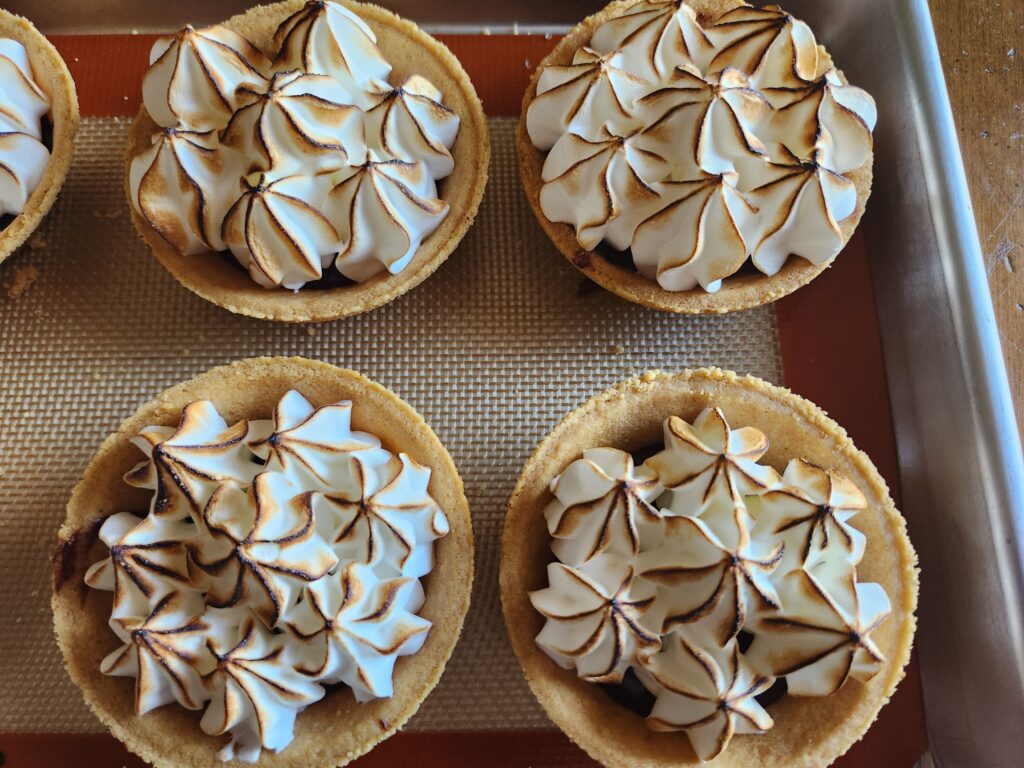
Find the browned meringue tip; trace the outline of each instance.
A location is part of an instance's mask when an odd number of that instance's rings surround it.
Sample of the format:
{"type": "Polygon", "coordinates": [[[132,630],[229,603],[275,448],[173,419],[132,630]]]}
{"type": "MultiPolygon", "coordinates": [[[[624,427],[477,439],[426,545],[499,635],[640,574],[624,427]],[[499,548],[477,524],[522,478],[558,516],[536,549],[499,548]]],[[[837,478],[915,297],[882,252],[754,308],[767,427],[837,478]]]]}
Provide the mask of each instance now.
{"type": "Polygon", "coordinates": [[[56,49],[35,27],[29,20],[0,9],[0,37],[16,40],[26,48],[32,66],[35,81],[47,94],[51,103],[48,118],[52,125],[52,144],[49,161],[42,178],[23,209],[0,234],[0,264],[29,238],[52,207],[66,178],[74,152],[74,143],[80,120],[79,107],[75,83],[65,63],[56,49]]]}
{"type": "Polygon", "coordinates": [[[831,697],[810,699],[787,696],[767,707],[775,726],[764,735],[737,735],[713,764],[722,768],[819,768],[834,761],[864,735],[903,677],[911,653],[918,596],[917,558],[906,532],[906,522],[895,507],[886,484],[868,457],[855,446],[845,431],[815,405],[784,388],[713,367],[671,374],[654,371],[621,383],[581,405],[543,439],[524,468],[509,501],[502,538],[499,580],[506,628],[528,684],[554,723],[593,758],[609,768],[674,768],[700,765],[684,732],[653,732],[642,716],[618,704],[605,691],[557,665],[535,642],[545,619],[531,604],[530,592],[546,587],[546,566],[553,561],[544,509],[552,499],[549,483],[589,448],[606,446],[634,452],[660,440],[665,420],[674,415],[691,422],[707,407],[719,406],[732,426],[753,428],[764,433],[770,442],[762,462],[780,472],[796,456],[850,478],[868,502],[855,521],[869,542],[857,571],[859,579],[879,583],[891,597],[892,617],[871,636],[885,660],[870,682],[850,681],[831,697]]]}
{"type": "Polygon", "coordinates": [[[57,639],[67,671],[102,724],[130,750],[158,768],[207,768],[221,764],[216,755],[223,742],[200,731],[200,713],[169,705],[137,717],[131,679],[104,675],[100,670],[101,661],[122,644],[108,627],[112,593],[87,590],[82,580],[90,566],[108,555],[97,533],[104,519],[121,510],[144,510],[149,494],[120,481],[123,474],[136,464],[140,450],[130,440],[148,426],[177,427],[187,403],[209,399],[230,425],[245,419],[269,419],[282,395],[294,388],[316,406],[351,400],[353,429],[375,433],[387,448],[405,452],[419,464],[432,467],[429,493],[446,512],[451,531],[436,542],[434,569],[424,580],[426,599],[419,614],[433,623],[422,648],[415,655],[400,658],[395,668],[394,696],[358,704],[349,690],[337,689],[303,711],[296,720],[294,742],[278,755],[265,754],[258,762],[286,768],[332,768],[349,763],[404,726],[439,680],[459,638],[469,606],[474,564],[472,523],[461,479],[447,450],[420,415],[388,389],[354,371],[299,357],[267,357],[246,359],[212,369],[159,394],[132,414],[102,443],[72,493],[58,537],[51,602],[57,639]]]}
{"type": "MultiPolygon", "coordinates": [[[[446,106],[458,114],[462,122],[451,152],[455,160],[455,172],[438,182],[438,195],[451,209],[439,227],[420,246],[411,262],[397,275],[386,271],[362,283],[293,291],[283,288],[269,290],[257,285],[245,270],[236,266],[230,254],[183,255],[153,228],[132,206],[129,176],[131,159],[146,149],[156,126],[142,106],[131,127],[126,150],[125,169],[126,201],[137,232],[160,262],[180,284],[202,298],[232,312],[256,318],[291,323],[324,322],[364,313],[386,304],[423,282],[445,262],[468,232],[478,212],[487,179],[490,157],[490,139],[483,107],[465,69],[449,49],[412,22],[376,5],[345,1],[374,31],[380,49],[393,66],[397,84],[403,82],[405,74],[420,74],[443,92],[446,106]]],[[[304,0],[286,0],[273,4],[257,6],[224,22],[223,26],[244,36],[273,60],[281,42],[273,39],[280,23],[304,9],[304,0]]]]}
{"type": "MultiPolygon", "coordinates": [[[[587,46],[595,30],[609,19],[622,15],[644,0],[614,0],[608,6],[583,20],[564,37],[550,54],[538,64],[523,99],[520,121],[516,134],[516,146],[524,192],[539,224],[554,246],[577,271],[598,285],[628,301],[661,311],[685,314],[721,314],[748,309],[772,303],[809,283],[831,265],[834,259],[817,265],[801,258],[790,257],[776,275],[767,276],[753,269],[741,271],[725,279],[717,292],[709,293],[700,288],[678,292],[668,291],[630,267],[613,263],[597,251],[581,247],[572,225],[550,222],[541,210],[540,195],[543,186],[542,171],[546,154],[534,146],[527,132],[526,115],[537,94],[538,81],[545,67],[570,65],[576,52],[587,46]]],[[[853,214],[839,224],[844,245],[849,242],[863,215],[872,184],[873,157],[860,168],[844,175],[854,183],[857,191],[857,206],[853,214]]],[[[728,12],[746,6],[742,0],[679,0],[693,7],[702,22],[717,18],[728,12]]],[[[825,48],[818,45],[818,70],[823,73],[832,67],[831,57],[825,48]]]]}

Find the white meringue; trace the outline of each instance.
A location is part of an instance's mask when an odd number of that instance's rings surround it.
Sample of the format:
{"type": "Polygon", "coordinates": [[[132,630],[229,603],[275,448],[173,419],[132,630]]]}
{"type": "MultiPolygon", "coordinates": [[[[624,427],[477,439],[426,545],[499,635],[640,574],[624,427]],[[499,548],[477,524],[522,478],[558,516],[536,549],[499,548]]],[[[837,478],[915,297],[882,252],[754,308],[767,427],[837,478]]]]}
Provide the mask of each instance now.
{"type": "Polygon", "coordinates": [[[244,37],[220,25],[199,29],[188,26],[174,35],[158,39],[150,52],[150,66],[143,79],[143,101],[147,112],[158,125],[200,131],[222,128],[250,91],[265,87],[269,63],[261,52],[244,37]]]}
{"type": "Polygon", "coordinates": [[[787,152],[805,162],[813,160],[841,175],[859,169],[870,157],[873,146],[872,132],[877,122],[877,108],[873,98],[861,89],[847,84],[838,72],[832,68],[817,82],[800,89],[771,89],[764,91],[764,96],[775,108],[769,120],[762,121],[759,133],[766,143],[777,143],[785,146],[785,152],[779,149],[769,150],[772,157],[784,157],[787,152]],[[800,128],[809,124],[817,124],[818,130],[811,133],[800,128]]]}
{"type": "Polygon", "coordinates": [[[424,163],[435,180],[451,175],[455,165],[450,150],[454,143],[460,127],[460,117],[442,104],[443,94],[431,83],[420,75],[412,75],[396,88],[382,88],[371,96],[372,103],[365,112],[365,137],[369,147],[390,156],[424,163]]]}
{"type": "Polygon", "coordinates": [[[847,176],[870,162],[877,109],[870,95],[848,84],[838,69],[824,71],[817,43],[807,25],[774,5],[759,9],[743,4],[703,28],[693,9],[683,0],[643,0],[602,23],[576,53],[571,66],[547,66],[541,71],[525,125],[534,147],[546,153],[538,204],[547,220],[572,226],[581,249],[593,250],[603,241],[619,251],[630,250],[637,271],[668,291],[716,291],[749,260],[765,275],[774,276],[792,255],[820,266],[834,258],[845,244],[843,223],[859,209],[857,187],[847,176]]]}
{"type": "Polygon", "coordinates": [[[244,191],[227,213],[223,223],[222,234],[225,243],[237,260],[257,283],[268,288],[277,286],[297,290],[307,282],[318,280],[338,249],[338,233],[320,209],[330,182],[330,174],[325,172],[314,175],[294,175],[272,180],[267,174],[258,172],[244,178],[244,191]]]}
{"type": "Polygon", "coordinates": [[[222,760],[238,759],[244,762],[255,762],[262,747],[277,752],[292,742],[295,717],[305,707],[321,699],[324,694],[323,688],[287,660],[288,636],[283,634],[271,634],[254,616],[248,615],[233,630],[212,633],[208,639],[209,648],[216,658],[216,668],[207,678],[212,693],[210,702],[200,722],[203,732],[212,735],[230,734],[231,740],[217,755],[222,760]]]}
{"type": "Polygon", "coordinates": [[[537,84],[537,95],[527,110],[527,130],[533,144],[542,150],[550,149],[563,134],[574,133],[588,139],[596,138],[605,129],[615,133],[631,122],[633,102],[648,91],[650,83],[620,68],[621,58],[618,54],[601,55],[588,48],[582,48],[574,54],[573,64],[566,66],[549,66],[543,70],[537,84]]]}
{"type": "Polygon", "coordinates": [[[0,42],[0,215],[17,215],[22,211],[41,181],[50,158],[50,152],[43,143],[42,121],[50,111],[50,98],[35,81],[27,51],[21,43],[4,37],[0,42]]]}
{"type": "Polygon", "coordinates": [[[245,446],[249,427],[245,419],[229,427],[210,401],[198,401],[189,404],[183,410],[178,427],[147,427],[130,441],[148,456],[125,475],[125,481],[130,485],[155,491],[152,511],[157,516],[179,519],[200,514],[215,490],[225,481],[248,484],[261,468],[252,462],[245,446]]]}
{"type": "Polygon", "coordinates": [[[7,38],[0,38],[0,133],[15,132],[25,134],[41,141],[43,136],[41,122],[50,110],[50,98],[36,82],[27,51],[21,43],[7,38]]]}
{"type": "Polygon", "coordinates": [[[350,103],[352,99],[339,82],[330,77],[291,71],[274,75],[265,89],[252,90],[249,102],[234,113],[222,133],[223,144],[236,150],[244,157],[260,159],[258,170],[273,171],[275,176],[287,176],[304,172],[312,174],[344,167],[351,158],[361,158],[365,152],[361,111],[350,103]]]}
{"type": "Polygon", "coordinates": [[[0,133],[0,214],[20,214],[42,179],[51,154],[40,141],[24,132],[0,133]]]}
{"type": "Polygon", "coordinates": [[[637,557],[637,570],[641,577],[659,586],[658,608],[652,611],[651,621],[659,622],[658,629],[664,634],[677,626],[708,618],[712,626],[711,635],[721,646],[734,639],[747,623],[779,610],[779,598],[770,575],[781,559],[783,548],[781,543],[750,540],[748,513],[741,507],[736,507],[713,527],[709,522],[694,517],[680,516],[666,519],[664,539],[655,547],[637,557]]]}
{"type": "Polygon", "coordinates": [[[212,607],[224,609],[246,604],[269,628],[275,628],[287,612],[294,606],[306,585],[322,578],[338,565],[338,559],[317,532],[314,520],[312,493],[304,493],[281,473],[265,472],[256,476],[247,492],[237,485],[226,483],[219,486],[204,509],[203,518],[208,534],[201,537],[190,546],[193,563],[209,578],[205,601],[212,607]]]}
{"type": "Polygon", "coordinates": [[[646,217],[656,212],[664,203],[661,192],[663,186],[646,182],[643,177],[651,175],[650,167],[665,162],[650,154],[644,146],[644,138],[640,132],[617,135],[604,128],[593,141],[571,133],[565,134],[552,149],[545,162],[542,176],[545,182],[540,192],[540,204],[548,220],[574,225],[580,245],[588,250],[594,248],[604,239],[620,251],[628,248],[637,227],[646,217]]]}
{"type": "Polygon", "coordinates": [[[409,162],[378,154],[376,150],[369,150],[366,162],[340,171],[340,179],[328,195],[323,205],[324,213],[336,230],[341,242],[335,265],[339,272],[351,279],[362,282],[385,270],[393,274],[399,273],[409,264],[422,242],[438,228],[449,212],[448,202],[438,199],[434,179],[423,162],[409,162]]]}
{"type": "Polygon", "coordinates": [[[716,52],[707,70],[711,75],[729,67],[736,67],[746,72],[755,88],[802,87],[818,76],[819,51],[814,34],[806,24],[774,5],[759,8],[743,5],[724,14],[705,31],[716,52]]]}
{"type": "Polygon", "coordinates": [[[419,578],[433,569],[433,553],[432,542],[448,533],[449,525],[444,512],[429,495],[427,487],[431,473],[403,453],[376,467],[357,457],[353,459],[353,468],[357,478],[354,491],[340,490],[324,494],[320,511],[323,528],[332,532],[328,540],[340,562],[352,562],[369,565],[380,578],[395,577],[419,578]]]}
{"type": "Polygon", "coordinates": [[[189,255],[226,250],[221,231],[222,221],[230,207],[242,192],[241,186],[232,186],[232,179],[239,178],[244,156],[222,147],[214,132],[199,133],[168,127],[153,134],[151,147],[130,160],[129,188],[134,209],[165,239],[180,252],[189,255]]]}
{"type": "MultiPolygon", "coordinates": [[[[258,285],[295,290],[322,278],[332,263],[350,280],[365,281],[386,270],[396,274],[408,266],[422,242],[437,229],[448,213],[448,204],[438,198],[437,182],[454,171],[453,149],[461,118],[443,103],[443,94],[423,76],[412,74],[397,86],[390,83],[391,67],[378,49],[372,28],[346,6],[325,0],[311,0],[281,23],[274,36],[276,54],[273,63],[246,38],[222,26],[185,30],[156,42],[143,86],[144,108],[163,130],[131,160],[129,188],[134,210],[176,250],[186,255],[229,250],[258,285]]],[[[9,183],[0,175],[0,202],[18,199],[32,174],[21,167],[9,183]]]]}
{"type": "Polygon", "coordinates": [[[632,244],[634,262],[640,274],[655,280],[668,291],[685,291],[699,286],[708,292],[716,292],[721,286],[722,280],[736,272],[746,260],[748,251],[747,234],[754,226],[757,209],[747,197],[737,190],[729,176],[713,176],[700,181],[667,183],[662,186],[664,207],[641,223],[634,232],[632,244]]]}
{"type": "Polygon", "coordinates": [[[549,586],[529,594],[533,607],[547,619],[536,639],[539,646],[564,668],[576,668],[579,677],[590,682],[619,683],[628,668],[641,658],[656,652],[661,647],[658,630],[646,625],[645,616],[652,607],[657,589],[653,584],[637,577],[635,569],[628,560],[611,554],[599,554],[577,569],[557,562],[550,564],[547,569],[549,586]]]}
{"type": "Polygon", "coordinates": [[[393,669],[398,657],[416,653],[425,641],[432,623],[407,610],[406,606],[422,601],[422,589],[418,580],[405,578],[380,579],[369,566],[352,562],[335,578],[318,580],[307,589],[306,600],[294,614],[289,627],[298,636],[311,642],[301,655],[309,661],[298,668],[304,673],[327,684],[342,682],[352,689],[357,701],[363,702],[393,695],[393,669]]]}
{"type": "Polygon", "coordinates": [[[135,714],[141,715],[172,702],[195,711],[210,697],[202,678],[212,672],[216,661],[206,644],[207,624],[202,621],[203,603],[198,593],[174,591],[163,596],[147,614],[113,619],[110,625],[125,645],[106,655],[99,668],[106,675],[136,677],[135,714]]]}
{"type": "Polygon", "coordinates": [[[865,552],[866,538],[850,521],[868,502],[855,484],[839,473],[793,458],[782,475],[762,461],[769,448],[768,437],[755,427],[732,428],[722,410],[711,405],[690,423],[676,416],[664,421],[664,448],[635,468],[630,454],[611,448],[589,449],[550,483],[552,497],[544,511],[557,561],[547,565],[547,586],[528,595],[545,622],[535,642],[556,663],[586,681],[618,684],[629,669],[656,699],[646,724],[655,731],[685,730],[699,760],[713,760],[727,747],[734,733],[762,734],[774,724],[757,699],[782,677],[793,696],[829,696],[851,677],[869,681],[886,661],[870,635],[892,612],[888,597],[878,584],[857,582],[856,568],[865,552]]]}
{"type": "Polygon", "coordinates": [[[111,550],[107,558],[94,564],[85,572],[85,582],[93,588],[113,591],[112,620],[130,617],[144,618],[151,608],[168,595],[191,586],[193,582],[187,555],[188,545],[194,540],[195,528],[188,522],[171,520],[153,514],[142,519],[128,512],[113,514],[105,520],[99,531],[99,538],[111,550]]]}
{"type": "Polygon", "coordinates": [[[781,485],[749,500],[749,508],[758,522],[751,535],[757,538],[764,537],[782,541],[785,552],[779,566],[779,574],[800,568],[811,567],[824,557],[842,557],[851,565],[857,565],[863,557],[867,537],[849,523],[850,519],[865,508],[867,503],[863,493],[851,481],[835,472],[821,468],[800,459],[794,459],[787,465],[781,485]]]}
{"type": "Polygon", "coordinates": [[[613,449],[589,449],[550,484],[554,498],[545,508],[544,513],[552,540],[552,550],[560,562],[576,567],[603,552],[628,557],[636,555],[642,547],[649,547],[658,541],[663,533],[662,517],[652,503],[663,491],[656,472],[646,466],[635,468],[631,454],[613,449]]]}
{"type": "Polygon", "coordinates": [[[773,468],[758,463],[768,449],[768,439],[761,431],[751,427],[732,429],[721,409],[710,407],[704,409],[691,424],[678,416],[666,419],[663,428],[664,450],[649,458],[646,464],[656,471],[667,492],[659,503],[675,514],[701,516],[709,509],[726,507],[730,509],[741,503],[743,498],[756,495],[779,483],[779,475],[773,468]]]}
{"type": "Polygon", "coordinates": [[[275,32],[275,42],[280,48],[273,66],[280,71],[298,69],[335,78],[353,98],[358,106],[366,108],[368,99],[365,93],[374,83],[387,82],[392,68],[377,47],[375,34],[359,16],[341,4],[322,0],[310,0],[302,8],[284,21],[275,32]]]}
{"type": "Polygon", "coordinates": [[[858,202],[856,187],[851,180],[814,162],[803,164],[791,159],[790,163],[767,166],[774,176],[772,180],[749,192],[749,201],[760,210],[774,213],[759,217],[757,233],[750,238],[753,264],[766,275],[775,275],[791,255],[799,256],[814,264],[825,264],[839,253],[845,243],[840,223],[854,213],[858,202]]]}
{"type": "Polygon", "coordinates": [[[345,683],[360,701],[393,695],[392,675],[397,658],[418,652],[432,623],[416,614],[426,599],[419,578],[432,571],[434,542],[449,532],[447,516],[429,494],[430,471],[404,454],[392,455],[375,435],[352,430],[353,404],[347,400],[316,408],[298,392],[290,391],[278,401],[271,419],[228,425],[209,401],[187,404],[178,427],[148,427],[133,440],[148,456],[124,478],[132,484],[153,491],[148,515],[119,512],[106,519],[98,532],[110,555],[89,567],[84,580],[93,588],[114,592],[109,625],[123,644],[102,661],[102,673],[136,678],[135,709],[140,715],[173,701],[189,709],[207,708],[199,724],[206,733],[231,737],[218,756],[253,763],[264,749],[281,750],[291,741],[296,714],[324,695],[323,685],[345,683]]]}
{"type": "Polygon", "coordinates": [[[591,40],[592,47],[603,53],[621,51],[623,68],[653,82],[665,79],[678,67],[690,66],[702,70],[716,51],[706,33],[699,23],[692,7],[682,0],[644,1],[631,6],[620,16],[610,19],[597,28],[591,40]]]}
{"type": "Polygon", "coordinates": [[[869,635],[892,612],[889,598],[878,584],[857,582],[854,570],[822,561],[816,568],[793,570],[779,581],[778,592],[783,609],[776,615],[764,618],[755,626],[754,639],[746,655],[751,665],[765,674],[786,678],[789,693],[796,696],[827,696],[839,690],[850,676],[862,681],[870,680],[882,667],[884,656],[869,635]]]}
{"type": "Polygon", "coordinates": [[[691,638],[681,628],[664,638],[662,651],[643,662],[645,670],[653,681],[656,701],[646,723],[655,731],[685,730],[698,760],[711,761],[725,750],[734,734],[762,733],[773,727],[773,719],[755,699],[772,685],[774,679],[759,674],[752,669],[740,651],[736,639],[720,647],[699,637],[691,638]]]}

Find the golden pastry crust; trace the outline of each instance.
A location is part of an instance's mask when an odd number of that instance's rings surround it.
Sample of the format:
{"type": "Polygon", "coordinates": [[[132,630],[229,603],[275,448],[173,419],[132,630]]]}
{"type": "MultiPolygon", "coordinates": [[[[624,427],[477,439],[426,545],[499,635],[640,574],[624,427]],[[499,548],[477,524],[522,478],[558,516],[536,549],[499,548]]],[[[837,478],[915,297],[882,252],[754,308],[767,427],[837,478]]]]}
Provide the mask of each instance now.
{"type": "Polygon", "coordinates": [[[604,690],[579,679],[573,670],[561,670],[534,642],[544,619],[532,606],[527,593],[546,586],[546,564],[552,561],[550,539],[542,512],[551,497],[548,484],[587,448],[606,445],[634,451],[661,441],[663,420],[673,414],[691,421],[707,406],[718,405],[733,426],[754,426],[767,434],[771,446],[763,461],[780,470],[795,456],[839,471],[858,484],[869,505],[852,523],[867,536],[866,553],[858,569],[859,580],[881,584],[891,599],[893,614],[871,635],[887,659],[880,673],[866,684],[852,678],[832,697],[808,699],[786,696],[768,707],[776,725],[764,735],[738,735],[718,758],[703,765],[719,768],[817,768],[830,764],[863,736],[902,678],[911,653],[918,593],[917,557],[907,535],[905,520],[896,509],[885,483],[866,454],[856,448],[844,430],[815,405],[787,390],[751,377],[711,368],[673,374],[652,372],[623,383],[594,398],[566,417],[541,443],[523,471],[509,503],[502,540],[500,582],[503,610],[512,645],[532,689],[552,720],[596,760],[611,768],[665,768],[699,764],[684,732],[660,733],[650,730],[639,715],[615,703],[604,690]]]}
{"type": "MultiPolygon", "coordinates": [[[[609,19],[621,15],[631,6],[644,0],[617,0],[575,26],[538,66],[525,94],[516,139],[523,189],[538,221],[554,245],[570,263],[591,280],[623,298],[658,310],[691,314],[718,314],[746,309],[772,302],[808,283],[827,268],[832,262],[816,265],[801,258],[790,257],[776,275],[769,277],[758,272],[742,272],[725,279],[719,291],[711,294],[699,288],[680,292],[669,291],[632,269],[614,264],[598,253],[581,248],[572,225],[548,221],[540,207],[540,193],[543,183],[541,174],[546,154],[533,146],[526,129],[526,113],[536,94],[537,83],[544,67],[569,64],[577,50],[589,41],[597,27],[609,19]]],[[[856,211],[840,224],[845,244],[849,241],[863,214],[872,187],[873,155],[862,167],[846,175],[856,186],[858,199],[856,211]]],[[[713,19],[743,4],[743,0],[686,0],[697,12],[702,22],[713,19]]],[[[820,45],[819,75],[832,66],[831,56],[820,45]]]]}
{"type": "MultiPolygon", "coordinates": [[[[424,76],[442,91],[446,105],[461,117],[460,131],[451,151],[456,165],[452,175],[438,182],[439,197],[447,202],[451,210],[438,229],[423,242],[411,262],[396,276],[385,271],[364,283],[325,289],[304,289],[297,292],[284,289],[262,289],[247,273],[216,254],[186,256],[177,251],[133,209],[128,183],[130,160],[145,149],[156,126],[142,106],[132,125],[128,140],[125,171],[125,186],[133,224],[157,258],[183,286],[205,299],[238,314],[285,322],[327,321],[365,312],[390,302],[430,276],[458,246],[475,219],[487,181],[490,153],[488,128],[481,103],[465,70],[448,48],[413,23],[375,5],[345,0],[341,3],[355,12],[373,29],[384,57],[393,65],[393,79],[398,82],[415,73],[424,76]]],[[[304,0],[287,0],[270,5],[258,6],[225,22],[226,26],[249,39],[266,53],[273,50],[272,41],[277,25],[304,5],[304,0]]]]}
{"type": "Polygon", "coordinates": [[[49,117],[53,128],[51,155],[40,183],[29,198],[24,209],[0,234],[0,262],[2,262],[29,238],[52,207],[67,176],[74,152],[74,142],[80,121],[78,101],[75,84],[65,63],[55,48],[27,19],[0,9],[0,38],[10,38],[19,42],[26,48],[33,71],[34,80],[50,98],[51,106],[49,117]]]}
{"type": "Polygon", "coordinates": [[[216,368],[163,392],[132,415],[100,447],[71,496],[66,519],[58,534],[52,603],[55,629],[66,669],[101,722],[132,751],[159,768],[204,767],[221,764],[215,755],[226,740],[200,732],[200,713],[169,705],[140,717],[134,714],[133,679],[102,675],[99,661],[120,644],[107,625],[112,594],[86,588],[83,579],[87,567],[106,556],[105,547],[95,538],[101,521],[116,511],[146,509],[149,493],[125,484],[121,476],[137,462],[140,453],[128,440],[147,425],[176,425],[184,404],[209,398],[229,423],[242,418],[268,418],[280,396],[293,387],[317,406],[348,398],[354,402],[353,428],[376,434],[391,452],[403,451],[432,471],[428,490],[449,517],[450,533],[435,543],[435,568],[424,580],[427,600],[418,614],[434,622],[424,646],[416,655],[400,658],[395,666],[394,697],[358,704],[347,687],[335,690],[297,716],[294,742],[277,755],[265,750],[257,764],[269,768],[313,768],[342,765],[363,754],[402,727],[436,685],[458,639],[469,604],[473,570],[473,539],[468,505],[457,470],[445,448],[419,414],[390,391],[355,372],[303,358],[253,358],[216,368]]]}

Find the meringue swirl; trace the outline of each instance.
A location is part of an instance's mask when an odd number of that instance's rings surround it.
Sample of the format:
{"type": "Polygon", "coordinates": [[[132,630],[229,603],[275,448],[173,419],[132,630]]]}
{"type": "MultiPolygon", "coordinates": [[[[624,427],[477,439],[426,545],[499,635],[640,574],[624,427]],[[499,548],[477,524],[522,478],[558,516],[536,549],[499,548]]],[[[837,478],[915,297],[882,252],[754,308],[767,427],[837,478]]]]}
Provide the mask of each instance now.
{"type": "Polygon", "coordinates": [[[204,710],[199,725],[208,734],[228,737],[218,756],[253,763],[264,749],[279,751],[289,745],[298,713],[325,695],[325,685],[345,684],[360,702],[392,695],[396,659],[416,653],[427,639],[432,623],[417,614],[426,599],[421,579],[433,570],[433,543],[449,532],[448,518],[429,493],[431,471],[404,454],[393,455],[376,436],[351,429],[353,403],[344,401],[316,407],[294,390],[280,398],[270,419],[228,424],[209,401],[194,402],[184,407],[178,427],[147,427],[132,441],[147,457],[124,477],[126,482],[153,492],[148,513],[118,512],[105,520],[98,534],[110,554],[89,568],[84,578],[89,587],[112,592],[110,628],[122,644],[101,662],[102,673],[135,678],[135,712],[140,715],[172,702],[190,710],[204,710]]]}
{"type": "Polygon", "coordinates": [[[23,45],[13,39],[1,38],[0,43],[0,215],[15,215],[20,214],[41,181],[50,157],[50,151],[43,142],[43,121],[50,112],[50,98],[35,80],[31,62],[23,45]]]}
{"type": "Polygon", "coordinates": [[[324,0],[311,0],[281,23],[274,36],[275,51],[268,54],[226,27],[188,28],[155,43],[143,85],[144,109],[160,129],[129,164],[129,189],[133,210],[173,248],[186,255],[229,251],[259,286],[295,290],[321,279],[332,263],[344,277],[361,283],[383,272],[395,274],[406,268],[420,246],[447,217],[449,206],[440,198],[436,184],[454,171],[452,149],[459,133],[460,117],[445,105],[443,93],[420,74],[393,85],[390,65],[378,48],[373,30],[349,8],[324,0]]]}
{"type": "Polygon", "coordinates": [[[819,265],[831,261],[845,245],[843,225],[863,204],[851,175],[870,163],[877,112],[872,96],[848,84],[840,71],[829,66],[810,28],[775,5],[757,8],[744,4],[704,23],[684,0],[640,0],[601,24],[566,66],[549,65],[541,69],[524,124],[534,147],[546,153],[538,204],[548,221],[573,225],[579,246],[590,251],[603,241],[618,251],[630,251],[637,272],[671,292],[699,289],[713,294],[749,261],[766,276],[776,275],[791,256],[819,265]]]}
{"type": "Polygon", "coordinates": [[[791,696],[829,696],[851,679],[870,680],[886,661],[871,635],[892,611],[881,585],[857,581],[857,567],[864,554],[866,538],[850,520],[868,504],[857,485],[837,472],[795,457],[782,474],[761,461],[770,447],[767,435],[752,427],[732,428],[721,408],[708,407],[691,422],[673,415],[664,421],[664,448],[636,467],[631,455],[613,448],[588,449],[550,483],[551,498],[544,511],[556,560],[547,567],[548,585],[529,597],[545,620],[536,644],[560,666],[589,682],[618,683],[629,669],[655,698],[646,724],[655,731],[685,731],[698,758],[708,762],[724,751],[735,734],[762,734],[774,725],[758,698],[781,679],[791,696]]]}

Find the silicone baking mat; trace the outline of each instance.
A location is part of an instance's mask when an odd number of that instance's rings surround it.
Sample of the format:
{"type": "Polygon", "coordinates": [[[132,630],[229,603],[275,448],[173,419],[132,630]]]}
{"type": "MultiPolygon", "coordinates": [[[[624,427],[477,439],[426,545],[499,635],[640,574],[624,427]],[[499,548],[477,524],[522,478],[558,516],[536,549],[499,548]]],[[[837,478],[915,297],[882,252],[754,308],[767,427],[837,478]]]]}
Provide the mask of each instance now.
{"type": "MultiPolygon", "coordinates": [[[[86,742],[118,765],[127,760],[97,723],[61,667],[49,615],[50,555],[66,499],[96,446],[127,415],[162,389],[216,365],[253,355],[304,355],[361,371],[392,389],[421,412],[450,451],[465,481],[477,543],[477,570],[471,611],[461,640],[440,684],[402,734],[364,759],[385,766],[400,753],[407,764],[471,765],[503,759],[507,765],[587,765],[587,759],[555,732],[524,683],[505,636],[497,590],[498,549],[504,507],[518,473],[534,446],[571,408],[614,383],[645,370],[718,365],[785,383],[830,409],[895,482],[892,438],[863,244],[857,239],[831,273],[781,305],[720,317],[679,317],[628,304],[593,286],[567,265],[539,231],[519,187],[513,139],[517,103],[533,65],[552,42],[543,38],[455,37],[447,39],[466,64],[490,112],[493,157],[487,194],[475,227],[442,269],[413,292],[368,315],[326,324],[289,327],[231,315],[180,288],[133,233],[122,188],[123,149],[150,40],[139,37],[74,37],[57,40],[78,82],[84,118],[73,168],[57,205],[28,247],[0,269],[0,524],[0,613],[7,621],[0,647],[0,750],[10,766],[56,765],[86,742]]],[[[916,671],[864,742],[843,765],[877,765],[869,755],[888,754],[896,767],[910,766],[924,749],[916,671]]]]}

